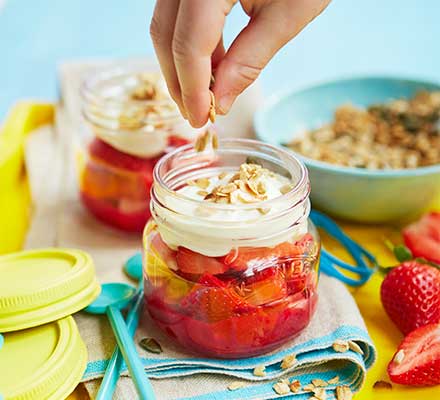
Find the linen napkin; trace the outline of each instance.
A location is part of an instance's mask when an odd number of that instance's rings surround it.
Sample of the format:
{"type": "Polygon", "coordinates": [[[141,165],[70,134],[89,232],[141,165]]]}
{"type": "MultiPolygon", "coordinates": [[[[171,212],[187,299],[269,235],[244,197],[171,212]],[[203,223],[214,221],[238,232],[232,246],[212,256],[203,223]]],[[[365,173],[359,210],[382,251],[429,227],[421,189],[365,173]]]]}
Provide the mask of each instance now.
{"type": "MultiPolygon", "coordinates": [[[[192,398],[196,399],[269,398],[277,396],[271,387],[278,378],[294,376],[304,384],[308,384],[313,379],[319,378],[327,380],[339,375],[339,384],[348,384],[354,392],[359,389],[364,379],[366,371],[371,365],[375,357],[373,346],[353,299],[341,282],[321,274],[319,285],[319,299],[316,313],[308,327],[297,337],[278,350],[262,356],[244,359],[228,360],[201,358],[193,354],[186,352],[155,327],[154,322],[144,313],[135,337],[136,344],[144,337],[154,337],[161,345],[164,353],[158,354],[147,353],[138,346],[138,351],[142,358],[148,376],[154,379],[153,386],[159,399],[175,399],[192,398]],[[351,350],[343,353],[334,352],[332,345],[336,340],[354,341],[358,344],[363,354],[351,350]],[[238,378],[254,383],[239,391],[228,391],[227,386],[238,378]],[[291,369],[283,370],[280,366],[282,359],[291,354],[296,354],[297,362],[291,369]],[[253,368],[262,365],[266,367],[266,377],[257,377],[253,375],[253,368]],[[185,382],[185,392],[180,388],[185,382]],[[206,374],[217,374],[207,378],[206,374]]],[[[104,340],[112,343],[109,353],[101,346],[91,345],[89,352],[89,363],[84,377],[85,381],[102,376],[114,345],[111,331],[107,323],[92,316],[80,314],[76,318],[81,333],[86,342],[96,341],[96,336],[86,337],[82,332],[100,332],[100,341],[104,340]]],[[[128,384],[122,380],[120,395],[115,395],[116,399],[129,399],[124,387],[128,384]]],[[[98,386],[94,383],[85,385],[93,396],[98,386]]]]}

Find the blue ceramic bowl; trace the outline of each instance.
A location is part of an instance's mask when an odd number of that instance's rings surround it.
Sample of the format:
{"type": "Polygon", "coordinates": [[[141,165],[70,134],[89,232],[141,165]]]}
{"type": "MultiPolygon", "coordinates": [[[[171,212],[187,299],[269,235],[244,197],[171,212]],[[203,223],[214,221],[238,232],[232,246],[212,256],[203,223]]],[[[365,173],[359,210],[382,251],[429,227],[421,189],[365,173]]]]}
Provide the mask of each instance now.
{"type": "MultiPolygon", "coordinates": [[[[311,198],[313,206],[333,216],[358,222],[379,223],[413,218],[425,210],[440,193],[440,164],[423,168],[379,171],[374,171],[358,168],[344,167],[310,159],[295,153],[306,165],[309,171],[312,188],[311,198]]],[[[306,130],[316,128],[332,120],[335,109],[342,104],[349,102],[358,106],[365,106],[398,98],[406,98],[421,90],[440,90],[440,85],[421,81],[382,77],[367,77],[334,81],[318,85],[304,90],[287,92],[273,96],[254,116],[254,126],[258,139],[271,144],[280,145],[288,142],[306,130]]]]}

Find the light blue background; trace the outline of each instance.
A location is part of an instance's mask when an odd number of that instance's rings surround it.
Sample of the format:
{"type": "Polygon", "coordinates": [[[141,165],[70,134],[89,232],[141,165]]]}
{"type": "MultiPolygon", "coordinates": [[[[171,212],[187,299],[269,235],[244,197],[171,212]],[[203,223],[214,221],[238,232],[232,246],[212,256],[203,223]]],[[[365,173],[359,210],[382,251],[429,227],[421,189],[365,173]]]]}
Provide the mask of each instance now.
{"type": "MultiPolygon", "coordinates": [[[[416,77],[440,81],[440,0],[334,0],[327,10],[293,41],[280,52],[262,74],[261,81],[266,94],[290,86],[295,87],[330,78],[364,74],[387,74],[416,77]]],[[[111,57],[136,56],[154,53],[148,34],[148,26],[154,4],[152,0],[6,0],[6,4],[0,10],[0,120],[13,102],[21,98],[37,98],[53,100],[57,97],[56,66],[61,60],[89,57],[111,57]]],[[[225,37],[228,44],[248,19],[237,6],[228,20],[225,37]]]]}

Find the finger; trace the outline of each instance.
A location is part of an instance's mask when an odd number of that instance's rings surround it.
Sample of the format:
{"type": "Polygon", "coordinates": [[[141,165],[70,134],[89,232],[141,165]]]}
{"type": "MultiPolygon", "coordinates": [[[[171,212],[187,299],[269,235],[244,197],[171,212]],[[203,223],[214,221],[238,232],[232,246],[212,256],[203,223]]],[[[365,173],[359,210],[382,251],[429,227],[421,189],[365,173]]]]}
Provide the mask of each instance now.
{"type": "Polygon", "coordinates": [[[212,71],[215,71],[221,60],[224,58],[225,54],[225,50],[223,41],[223,37],[222,36],[216,47],[211,57],[211,67],[212,71]]]}
{"type": "Polygon", "coordinates": [[[207,122],[210,103],[209,86],[211,75],[211,57],[221,38],[225,17],[232,6],[230,1],[182,0],[180,3],[173,40],[173,54],[184,106],[187,112],[190,123],[196,127],[201,127],[207,122]]]}
{"type": "Polygon", "coordinates": [[[298,0],[292,8],[292,2],[280,1],[269,2],[266,6],[258,10],[256,14],[252,15],[249,23],[234,41],[216,70],[216,81],[213,89],[217,102],[217,111],[222,114],[227,113],[236,97],[252,83],[253,83],[263,69],[278,50],[301,31],[325,6],[330,1],[326,0],[298,0]]]}
{"type": "Polygon", "coordinates": [[[150,27],[150,33],[158,60],[168,88],[171,96],[178,106],[183,116],[186,117],[184,108],[181,97],[180,87],[174,63],[172,51],[172,43],[175,24],[177,17],[180,0],[157,0],[150,27]]]}

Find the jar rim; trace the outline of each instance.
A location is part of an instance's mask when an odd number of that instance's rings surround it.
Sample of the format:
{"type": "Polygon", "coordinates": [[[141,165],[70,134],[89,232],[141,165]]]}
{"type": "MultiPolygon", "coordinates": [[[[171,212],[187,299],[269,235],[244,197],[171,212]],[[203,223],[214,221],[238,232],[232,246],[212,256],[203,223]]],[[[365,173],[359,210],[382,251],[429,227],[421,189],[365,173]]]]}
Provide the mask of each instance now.
{"type": "Polygon", "coordinates": [[[221,152],[225,149],[248,147],[250,149],[255,146],[254,151],[264,154],[273,153],[289,161],[296,167],[299,172],[299,177],[290,190],[286,193],[271,199],[261,201],[256,203],[242,204],[226,204],[210,202],[190,198],[172,189],[166,181],[167,175],[174,170],[171,170],[164,174],[163,170],[167,164],[177,155],[187,153],[188,156],[199,154],[195,150],[193,144],[182,146],[163,156],[156,164],[153,171],[154,184],[151,195],[155,196],[155,186],[157,185],[168,194],[181,201],[196,205],[203,204],[205,208],[219,211],[223,210],[230,211],[269,208],[280,202],[288,202],[290,208],[292,206],[291,201],[297,200],[293,206],[303,202],[308,198],[310,191],[308,172],[303,162],[291,152],[280,147],[252,139],[230,138],[225,139],[220,139],[217,152],[221,152]]]}
{"type": "Polygon", "coordinates": [[[90,126],[96,132],[101,132],[101,136],[115,138],[124,135],[130,135],[134,132],[146,140],[151,140],[151,134],[163,133],[168,136],[171,131],[178,130],[188,137],[192,129],[181,115],[177,107],[167,93],[165,82],[161,76],[158,64],[152,60],[143,59],[114,62],[95,70],[83,78],[79,91],[82,103],[80,111],[84,122],[90,126]],[[142,82],[142,74],[151,74],[158,78],[157,82],[160,92],[164,92],[164,98],[146,100],[131,98],[130,92],[142,82]]]}

